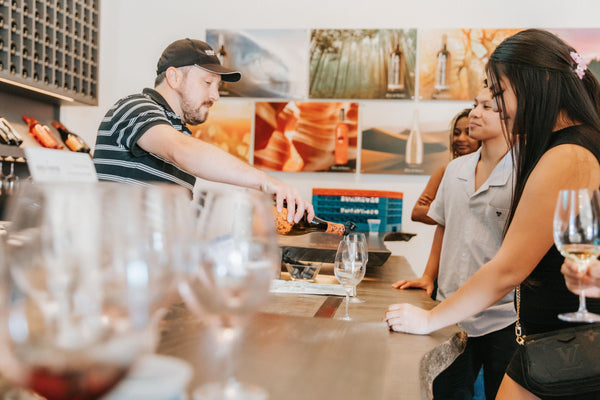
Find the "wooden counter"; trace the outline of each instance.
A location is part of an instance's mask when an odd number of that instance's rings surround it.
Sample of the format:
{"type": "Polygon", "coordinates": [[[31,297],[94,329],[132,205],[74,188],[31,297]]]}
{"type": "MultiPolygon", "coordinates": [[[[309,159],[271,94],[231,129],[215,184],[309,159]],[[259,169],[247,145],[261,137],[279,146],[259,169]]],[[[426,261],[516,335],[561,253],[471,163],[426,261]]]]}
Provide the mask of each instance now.
{"type": "MultiPolygon", "coordinates": [[[[382,319],[387,306],[393,303],[406,302],[430,309],[435,303],[421,290],[394,290],[390,285],[397,280],[416,276],[404,257],[392,256],[381,266],[369,268],[364,279],[358,287],[357,295],[366,302],[358,304],[350,303],[350,314],[356,321],[347,322],[325,317],[330,315],[334,318],[343,315],[344,309],[341,297],[288,294],[271,294],[268,300],[247,328],[239,354],[236,376],[241,380],[255,383],[267,389],[272,400],[319,399],[431,399],[431,382],[462,350],[467,336],[455,326],[443,329],[426,336],[410,335],[390,332],[382,319]]],[[[180,303],[172,306],[161,325],[162,335],[158,348],[159,353],[179,357],[191,363],[196,371],[190,389],[203,382],[216,379],[217,363],[214,346],[208,342],[205,326],[180,303]]],[[[334,283],[335,279],[325,267],[319,276],[319,281],[334,283]]]]}

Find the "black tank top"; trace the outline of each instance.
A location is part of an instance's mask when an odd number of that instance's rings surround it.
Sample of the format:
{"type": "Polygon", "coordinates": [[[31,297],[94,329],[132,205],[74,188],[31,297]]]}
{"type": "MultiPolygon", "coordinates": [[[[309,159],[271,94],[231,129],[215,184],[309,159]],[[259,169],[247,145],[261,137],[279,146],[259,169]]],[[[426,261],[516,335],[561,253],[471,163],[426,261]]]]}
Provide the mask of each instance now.
{"type": "MultiPolygon", "coordinates": [[[[558,320],[558,313],[573,312],[577,310],[579,302],[578,296],[569,291],[565,285],[564,278],[560,270],[564,260],[554,245],[552,246],[526,280],[521,286],[521,296],[520,319],[525,335],[549,331],[575,325],[571,323],[558,320]]],[[[562,144],[574,144],[582,146],[591,151],[600,163],[600,134],[586,127],[578,126],[573,126],[555,132],[549,148],[555,147],[562,144]]],[[[592,312],[600,313],[600,299],[587,298],[587,309],[592,312]]]]}

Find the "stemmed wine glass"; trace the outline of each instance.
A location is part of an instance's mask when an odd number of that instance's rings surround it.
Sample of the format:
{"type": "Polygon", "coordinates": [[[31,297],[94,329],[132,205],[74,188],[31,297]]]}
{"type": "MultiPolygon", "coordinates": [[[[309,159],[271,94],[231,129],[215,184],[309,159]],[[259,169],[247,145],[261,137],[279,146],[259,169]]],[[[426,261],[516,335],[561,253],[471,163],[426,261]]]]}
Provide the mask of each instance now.
{"type": "Polygon", "coordinates": [[[19,180],[18,176],[15,173],[15,164],[16,160],[13,158],[10,163],[10,165],[9,174],[4,177],[4,191],[5,189],[7,195],[11,195],[14,193],[19,180]]]}
{"type": "MultiPolygon", "coordinates": [[[[592,260],[596,259],[600,253],[600,201],[598,191],[590,191],[586,189],[577,189],[575,190],[563,190],[559,191],[555,213],[553,227],[555,245],[564,257],[571,259],[582,273],[586,272],[592,260]]],[[[579,298],[579,309],[575,312],[559,314],[559,319],[571,322],[595,322],[600,321],[600,315],[589,312],[586,307],[586,298],[582,289],[579,298]]]]}
{"type": "Polygon", "coordinates": [[[267,298],[271,281],[280,263],[280,256],[272,210],[272,200],[262,193],[246,190],[212,190],[203,197],[204,205],[199,218],[196,237],[197,244],[197,258],[180,284],[180,292],[188,307],[208,324],[218,353],[223,355],[224,372],[220,381],[205,383],[194,391],[194,400],[220,399],[264,399],[268,396],[265,390],[255,385],[238,381],[234,378],[233,367],[235,351],[244,327],[258,307],[267,298]]]}
{"type": "Polygon", "coordinates": [[[349,321],[353,319],[349,315],[349,298],[350,294],[354,293],[356,286],[361,282],[365,275],[368,253],[365,247],[365,242],[361,240],[361,235],[364,240],[364,235],[360,233],[352,232],[341,240],[336,253],[334,264],[334,273],[337,279],[344,288],[346,292],[345,311],[345,315],[340,319],[349,321]]]}
{"type": "Polygon", "coordinates": [[[151,250],[152,239],[157,231],[148,223],[145,190],[140,187],[113,183],[36,185],[28,183],[20,186],[16,195],[10,201],[8,215],[10,222],[6,244],[7,265],[2,274],[3,289],[0,303],[2,314],[0,321],[0,370],[13,383],[32,390],[50,400],[99,399],[125,377],[129,368],[141,354],[151,350],[152,338],[148,329],[152,326],[154,310],[170,286],[169,282],[174,276],[160,261],[162,252],[151,250]]]}
{"type": "MultiPolygon", "coordinates": [[[[368,262],[368,243],[364,233],[358,232],[354,232],[355,236],[356,234],[357,241],[361,242],[364,248],[364,257],[363,261],[365,265],[366,266],[368,262]]],[[[360,298],[359,298],[356,292],[356,286],[353,290],[354,297],[353,295],[350,299],[349,298],[350,303],[363,303],[366,301],[360,298]]]]}

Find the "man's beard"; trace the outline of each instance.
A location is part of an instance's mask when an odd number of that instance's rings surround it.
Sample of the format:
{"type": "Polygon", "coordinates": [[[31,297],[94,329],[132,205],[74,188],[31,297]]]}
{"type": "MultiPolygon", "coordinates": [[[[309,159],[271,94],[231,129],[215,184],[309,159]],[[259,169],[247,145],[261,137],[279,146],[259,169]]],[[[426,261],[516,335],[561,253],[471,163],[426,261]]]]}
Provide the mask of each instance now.
{"type": "Polygon", "coordinates": [[[208,116],[208,111],[201,110],[201,107],[205,106],[209,107],[212,106],[212,102],[207,102],[203,103],[197,108],[193,107],[191,102],[188,100],[188,96],[183,92],[181,95],[182,100],[181,101],[182,118],[183,122],[192,125],[197,125],[205,122],[208,116]]]}

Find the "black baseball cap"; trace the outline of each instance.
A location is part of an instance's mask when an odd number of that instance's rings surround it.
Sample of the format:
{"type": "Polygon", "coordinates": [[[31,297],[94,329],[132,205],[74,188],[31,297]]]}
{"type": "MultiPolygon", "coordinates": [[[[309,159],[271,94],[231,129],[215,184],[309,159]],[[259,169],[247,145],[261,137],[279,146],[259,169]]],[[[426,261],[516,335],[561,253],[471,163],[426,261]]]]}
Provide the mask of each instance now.
{"type": "Polygon", "coordinates": [[[235,82],[241,80],[241,73],[223,66],[220,62],[213,49],[206,43],[202,41],[193,39],[185,38],[171,43],[163,52],[157,64],[157,76],[171,67],[180,67],[194,65],[213,73],[221,75],[222,81],[235,82]]]}

